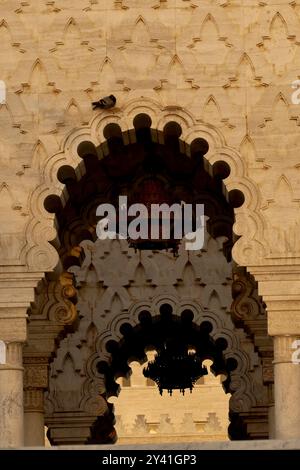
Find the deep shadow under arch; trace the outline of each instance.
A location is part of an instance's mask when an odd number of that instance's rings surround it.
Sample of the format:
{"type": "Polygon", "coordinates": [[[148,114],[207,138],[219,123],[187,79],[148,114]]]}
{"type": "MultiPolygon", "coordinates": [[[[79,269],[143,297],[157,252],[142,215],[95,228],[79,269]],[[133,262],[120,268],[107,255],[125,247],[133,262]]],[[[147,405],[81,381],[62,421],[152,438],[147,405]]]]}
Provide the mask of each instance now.
{"type": "MultiPolygon", "coordinates": [[[[208,319],[195,324],[193,311],[185,308],[180,315],[174,315],[172,307],[169,303],[162,303],[159,309],[160,314],[155,316],[148,310],[142,310],[138,317],[139,323],[135,326],[129,323],[123,322],[120,327],[122,337],[120,341],[108,339],[104,346],[110,357],[110,361],[98,360],[97,365],[98,372],[103,376],[106,390],[104,396],[106,400],[111,396],[118,396],[121,388],[115,380],[120,377],[129,378],[131,374],[130,362],[136,361],[143,365],[147,360],[146,351],[151,350],[158,350],[168,342],[178,345],[187,345],[196,352],[198,357],[202,362],[208,359],[212,361],[210,369],[215,376],[222,374],[227,377],[222,383],[224,393],[232,393],[231,380],[236,380],[244,367],[242,363],[243,358],[232,349],[227,339],[228,331],[218,331],[219,337],[215,339],[211,333],[215,328],[208,319]]],[[[116,441],[117,437],[113,426],[115,422],[113,405],[108,403],[109,413],[105,416],[100,416],[95,422],[91,430],[91,443],[116,441]]],[[[229,416],[230,424],[228,430],[229,438],[237,440],[247,439],[247,427],[237,412],[229,408],[229,416]]]]}
{"type": "Polygon", "coordinates": [[[69,166],[60,166],[57,176],[59,181],[65,185],[64,199],[54,195],[48,195],[43,203],[47,211],[55,214],[58,227],[59,245],[57,239],[53,242],[58,251],[63,270],[76,263],[80,263],[73,248],[85,239],[96,240],[96,210],[100,203],[109,202],[117,206],[118,195],[131,195],[147,175],[154,171],[172,194],[173,202],[183,201],[192,204],[204,204],[205,215],[208,217],[207,228],[212,237],[224,236],[227,240],[224,244],[224,253],[227,259],[231,259],[231,250],[236,238],[233,234],[234,208],[242,206],[245,198],[240,190],[234,189],[227,193],[223,180],[229,176],[231,170],[225,161],[217,161],[211,166],[204,157],[208,150],[208,143],[202,138],[195,139],[190,146],[190,155],[185,154],[186,148],[180,140],[181,128],[176,122],[167,122],[163,132],[163,143],[154,138],[154,132],[146,115],[137,115],[134,121],[135,129],[135,142],[125,144],[121,129],[115,124],[109,124],[104,128],[106,155],[99,160],[98,149],[89,141],[79,144],[78,153],[82,159],[86,170],[79,181],[73,168],[69,166]]]}

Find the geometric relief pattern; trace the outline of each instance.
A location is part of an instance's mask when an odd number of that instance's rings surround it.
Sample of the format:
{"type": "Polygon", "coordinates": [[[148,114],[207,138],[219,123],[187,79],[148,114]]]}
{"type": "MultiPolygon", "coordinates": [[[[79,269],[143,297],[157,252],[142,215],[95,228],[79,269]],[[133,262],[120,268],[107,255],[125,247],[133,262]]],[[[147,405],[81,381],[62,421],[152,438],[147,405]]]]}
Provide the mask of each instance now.
{"type": "MultiPolygon", "coordinates": [[[[299,106],[291,103],[291,83],[300,77],[300,4],[294,1],[172,0],[39,0],[0,0],[1,13],[0,24],[0,78],[7,84],[7,100],[0,108],[0,160],[1,166],[0,197],[0,254],[4,279],[8,272],[34,272],[39,279],[56,267],[59,259],[55,247],[49,243],[57,240],[53,217],[44,210],[44,200],[50,194],[65,195],[65,187],[56,179],[60,166],[72,166],[78,178],[85,172],[83,161],[77,155],[78,145],[84,141],[93,141],[101,159],[104,155],[107,142],[102,132],[107,123],[119,123],[124,141],[134,140],[133,120],[139,112],[151,115],[153,135],[161,140],[165,124],[173,119],[182,126],[181,143],[189,154],[191,141],[199,137],[207,139],[209,146],[207,161],[212,165],[225,160],[232,170],[224,183],[228,191],[239,188],[245,196],[245,204],[235,211],[234,231],[238,239],[233,248],[233,259],[254,274],[257,266],[286,266],[296,270],[300,260],[299,230],[300,226],[300,167],[299,106]],[[103,94],[116,94],[117,105],[112,111],[92,111],[91,102],[103,94]]],[[[168,296],[178,305],[196,297],[198,308],[202,313],[216,312],[228,330],[237,333],[241,350],[248,349],[250,375],[259,374],[260,365],[249,340],[231,321],[229,313],[231,276],[224,264],[212,265],[205,255],[220,243],[207,240],[207,252],[184,254],[175,259],[166,254],[137,254],[115,242],[109,242],[107,249],[86,241],[81,246],[86,256],[81,268],[73,270],[79,293],[78,309],[80,316],[77,331],[63,340],[51,368],[51,389],[47,399],[48,417],[66,408],[95,416],[107,410],[107,403],[99,397],[99,387],[89,358],[94,354],[106,354],[104,349],[95,350],[99,335],[109,329],[118,338],[119,331],[114,319],[121,315],[133,315],[133,306],[142,301],[150,303],[168,296]],[[63,378],[64,369],[72,382],[76,383],[76,390],[69,389],[63,378]],[[131,267],[130,276],[122,271],[123,263],[131,267]],[[218,271],[223,281],[214,282],[218,271]]],[[[247,323],[250,333],[257,330],[257,323],[241,318],[240,285],[235,285],[236,322],[247,323]]],[[[259,392],[255,398],[264,402],[259,392]]],[[[87,417],[84,426],[91,427],[87,417]]]]}
{"type": "Polygon", "coordinates": [[[124,240],[86,241],[81,242],[85,257],[81,267],[74,266],[69,269],[74,275],[78,292],[77,310],[80,318],[77,331],[68,335],[60,344],[57,355],[51,366],[49,381],[49,391],[46,397],[47,423],[50,429],[55,426],[60,412],[69,412],[70,416],[87,414],[96,417],[107,412],[105,401],[101,395],[105,396],[106,390],[102,375],[97,370],[96,365],[100,360],[110,363],[111,356],[104,347],[109,340],[121,341],[122,337],[120,330],[122,324],[128,323],[134,326],[139,323],[138,316],[141,311],[146,309],[157,316],[160,304],[167,302],[173,306],[174,315],[178,315],[187,308],[193,311],[195,325],[208,320],[214,326],[211,335],[214,340],[221,337],[227,340],[228,346],[224,353],[225,358],[233,357],[238,363],[236,370],[231,373],[231,391],[230,409],[235,412],[246,411],[257,405],[267,404],[266,390],[262,383],[262,370],[261,361],[243,330],[235,328],[230,316],[232,272],[232,264],[225,259],[222,248],[224,237],[213,239],[207,232],[202,250],[186,252],[181,245],[178,257],[174,257],[172,253],[147,251],[135,252],[124,240]]]}
{"type": "MultiPolygon", "coordinates": [[[[235,2],[228,0],[155,0],[146,3],[139,0],[108,0],[104,3],[99,0],[35,2],[30,0],[25,1],[1,1],[0,39],[3,46],[0,51],[1,79],[6,80],[8,93],[7,104],[0,109],[1,126],[0,155],[5,181],[11,178],[19,192],[18,199],[23,202],[30,200],[28,211],[32,210],[32,188],[39,188],[45,179],[44,165],[37,164],[36,147],[41,141],[49,157],[59,151],[61,139],[80,125],[85,126],[94,116],[90,102],[99,98],[100,93],[116,93],[118,106],[113,118],[127,120],[128,104],[135,100],[142,101],[147,99],[167,108],[171,113],[186,109],[195,119],[223,132],[227,147],[237,149],[245,137],[254,144],[258,153],[257,158],[265,160],[267,166],[250,164],[246,151],[242,159],[245,168],[237,168],[260,187],[264,203],[269,198],[266,180],[272,181],[278,178],[278,166],[294,174],[293,188],[299,194],[298,155],[299,140],[298,133],[299,109],[290,102],[291,84],[297,77],[300,61],[299,32],[299,6],[294,2],[235,2]],[[278,128],[274,100],[283,95],[291,118],[278,128]],[[268,179],[265,171],[268,167],[268,179]]],[[[296,240],[287,232],[284,236],[288,242],[279,244],[282,257],[299,252],[296,240]]],[[[41,271],[54,266],[41,255],[32,257],[43,265],[41,271]]],[[[265,253],[263,247],[253,265],[258,264],[265,253]]],[[[247,232],[251,233],[261,222],[256,220],[247,232]]],[[[256,213],[261,209],[251,194],[256,213]]],[[[259,243],[264,244],[263,235],[259,233],[259,243]]],[[[245,226],[241,214],[239,227],[245,226]]],[[[18,214],[11,214],[17,224],[18,214]]],[[[272,238],[273,227],[267,238],[272,238]]],[[[43,151],[40,158],[47,158],[43,151]]],[[[258,243],[253,252],[258,251],[258,243]]],[[[279,215],[284,216],[282,208],[279,215]]]]}

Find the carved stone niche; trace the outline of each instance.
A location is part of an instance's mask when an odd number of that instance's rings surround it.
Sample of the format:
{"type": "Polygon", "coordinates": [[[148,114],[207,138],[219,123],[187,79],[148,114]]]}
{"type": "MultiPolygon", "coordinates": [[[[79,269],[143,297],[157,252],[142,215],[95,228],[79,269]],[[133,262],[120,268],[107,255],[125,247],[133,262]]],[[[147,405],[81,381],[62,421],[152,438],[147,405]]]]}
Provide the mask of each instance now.
{"type": "Polygon", "coordinates": [[[37,286],[35,301],[31,306],[29,312],[28,339],[23,351],[24,375],[24,399],[25,411],[44,411],[44,392],[48,387],[48,370],[50,362],[55,353],[57,345],[60,339],[64,337],[67,331],[72,331],[75,322],[77,318],[77,313],[75,305],[76,299],[76,290],[73,284],[73,276],[69,273],[64,273],[55,281],[50,281],[44,280],[37,286]]]}

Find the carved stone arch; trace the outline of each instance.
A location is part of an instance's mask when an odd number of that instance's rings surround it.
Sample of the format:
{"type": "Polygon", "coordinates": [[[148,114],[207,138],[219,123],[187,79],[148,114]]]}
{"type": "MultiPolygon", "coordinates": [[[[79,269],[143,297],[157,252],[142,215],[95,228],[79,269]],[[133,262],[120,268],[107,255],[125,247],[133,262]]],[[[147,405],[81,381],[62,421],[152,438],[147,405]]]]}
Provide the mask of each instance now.
{"type": "Polygon", "coordinates": [[[133,282],[135,278],[135,272],[140,264],[143,268],[145,273],[146,279],[147,282],[151,282],[153,284],[157,284],[158,282],[158,277],[157,266],[154,265],[149,258],[143,257],[141,253],[141,257],[138,261],[133,258],[128,262],[128,267],[127,269],[129,276],[130,281],[133,282]]]}
{"type": "MultiPolygon", "coordinates": [[[[138,331],[141,323],[139,316],[142,310],[151,311],[156,321],[160,314],[160,306],[166,302],[173,307],[173,313],[178,319],[184,310],[192,310],[194,323],[209,322],[212,326],[212,333],[214,341],[224,338],[228,345],[227,358],[234,350],[239,357],[238,373],[246,377],[242,383],[238,375],[232,376],[232,386],[236,390],[230,404],[232,410],[237,410],[241,403],[251,403],[252,384],[255,379],[258,404],[244,407],[250,411],[237,411],[233,412],[244,427],[246,419],[259,424],[247,434],[241,434],[239,425],[231,420],[235,438],[252,438],[256,436],[267,436],[267,415],[268,399],[264,384],[271,380],[263,374],[272,370],[271,355],[265,351],[265,343],[260,350],[261,340],[262,322],[257,323],[259,302],[254,302],[254,314],[249,309],[249,314],[241,324],[235,324],[235,317],[241,318],[244,314],[243,304],[258,294],[253,291],[254,285],[249,285],[246,278],[238,278],[234,292],[234,306],[230,309],[231,297],[232,263],[227,261],[222,252],[222,237],[218,237],[215,241],[207,231],[208,240],[203,251],[188,253],[183,249],[177,258],[168,253],[141,252],[141,256],[129,247],[126,240],[84,241],[80,244],[84,253],[82,264],[70,267],[69,274],[77,290],[77,309],[79,316],[78,329],[61,342],[57,352],[57,358],[51,363],[49,379],[49,391],[46,395],[46,418],[52,443],[71,442],[72,433],[67,429],[75,415],[84,418],[86,424],[75,424],[82,443],[89,442],[89,433],[93,426],[98,423],[97,436],[91,431],[97,442],[107,442],[99,438],[110,423],[112,429],[112,415],[107,404],[102,415],[97,408],[97,402],[100,408],[108,397],[104,381],[97,368],[99,362],[111,363],[111,355],[105,345],[110,341],[122,345],[125,323],[138,331]],[[169,273],[174,272],[164,284],[164,269],[157,270],[161,273],[155,282],[143,278],[143,286],[148,285],[148,290],[141,289],[130,282],[134,270],[118,270],[111,278],[111,269],[121,252],[127,267],[130,263],[133,268],[141,259],[150,260],[154,267],[166,267],[169,273]],[[81,392],[76,394],[76,408],[69,410],[68,381],[64,373],[56,373],[57,368],[62,369],[63,358],[68,349],[74,357],[81,356],[74,369],[74,390],[79,387],[81,392]],[[125,289],[128,293],[128,300],[118,310],[110,311],[109,302],[120,289],[125,289]],[[193,280],[183,278],[183,273],[188,259],[194,267],[195,275],[193,280]],[[223,300],[222,306],[209,305],[209,295],[214,289],[223,300]],[[89,343],[87,336],[87,331],[91,323],[95,324],[98,332],[89,343]],[[63,440],[55,436],[62,425],[65,429],[63,440]],[[64,402],[66,406],[66,413],[62,420],[61,412],[64,402]],[[120,246],[116,253],[111,246],[116,244],[120,246]],[[212,265],[212,272],[207,268],[210,260],[212,265]],[[256,346],[260,357],[253,351],[256,346]],[[101,414],[101,424],[97,421],[101,414]],[[250,379],[245,376],[250,372],[250,379]],[[191,285],[193,289],[185,287],[191,285]]],[[[68,372],[72,368],[68,365],[68,372]]]]}
{"type": "Polygon", "coordinates": [[[244,194],[245,200],[244,204],[235,211],[236,221],[234,227],[235,233],[240,236],[233,249],[235,260],[242,265],[261,264],[261,258],[266,250],[263,237],[264,222],[258,209],[260,196],[257,186],[246,175],[245,165],[238,151],[227,146],[224,138],[219,130],[210,125],[197,122],[189,112],[178,107],[163,107],[152,100],[143,98],[129,102],[123,109],[110,112],[105,111],[98,114],[91,120],[90,124],[71,131],[64,141],[60,151],[49,157],[42,171],[42,183],[31,193],[30,204],[31,219],[27,226],[26,233],[27,242],[22,252],[22,259],[29,269],[42,272],[51,271],[58,263],[58,256],[55,249],[48,242],[56,239],[56,229],[54,229],[54,216],[47,213],[44,207],[44,202],[47,196],[56,195],[61,199],[62,206],[66,203],[68,197],[65,186],[57,180],[57,172],[62,166],[67,165],[73,168],[79,181],[85,171],[84,163],[78,154],[78,147],[85,142],[93,145],[96,153],[100,159],[107,153],[107,145],[103,131],[107,124],[115,123],[120,127],[125,145],[134,142],[134,131],[133,120],[137,115],[146,114],[150,117],[152,137],[158,141],[162,140],[164,126],[171,121],[178,123],[182,129],[180,140],[185,149],[185,154],[190,155],[190,146],[193,140],[200,138],[207,141],[209,148],[204,157],[211,166],[220,161],[224,161],[230,166],[230,173],[224,182],[227,192],[237,188],[244,194]]]}
{"type": "Polygon", "coordinates": [[[98,371],[98,364],[107,364],[108,369],[114,355],[107,351],[106,346],[110,341],[120,344],[126,340],[121,332],[122,326],[130,324],[133,329],[141,327],[140,316],[145,311],[149,312],[153,320],[158,318],[160,314],[160,307],[165,304],[171,305],[173,309],[172,315],[179,318],[184,311],[189,310],[195,315],[191,322],[198,327],[205,322],[210,324],[212,328],[209,334],[214,342],[221,338],[225,340],[227,345],[223,352],[224,360],[233,359],[236,363],[236,367],[231,373],[225,391],[231,393],[230,404],[230,413],[235,416],[240,414],[245,415],[250,414],[257,407],[262,407],[266,402],[267,390],[262,381],[262,365],[253,345],[243,330],[234,328],[229,316],[221,318],[217,313],[203,309],[199,303],[193,299],[180,300],[172,294],[155,296],[151,301],[144,301],[133,303],[129,310],[118,316],[112,321],[107,329],[99,334],[95,343],[95,350],[88,359],[86,365],[86,379],[83,385],[84,393],[83,403],[93,402],[99,394],[104,398],[118,394],[118,385],[113,389],[107,389],[105,374],[98,371]]]}

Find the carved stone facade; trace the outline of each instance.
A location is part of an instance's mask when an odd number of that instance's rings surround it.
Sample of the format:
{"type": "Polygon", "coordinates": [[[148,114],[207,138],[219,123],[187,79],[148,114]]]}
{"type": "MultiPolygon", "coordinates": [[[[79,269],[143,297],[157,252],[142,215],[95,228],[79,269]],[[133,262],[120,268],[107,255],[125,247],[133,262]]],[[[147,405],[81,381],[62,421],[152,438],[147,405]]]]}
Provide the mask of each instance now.
{"type": "MultiPolygon", "coordinates": [[[[300,48],[299,36],[300,8],[297,1],[221,0],[0,0],[0,79],[5,83],[6,97],[0,96],[0,409],[0,446],[21,446],[24,442],[23,410],[25,405],[25,444],[43,444],[43,422],[42,395],[47,391],[47,420],[53,441],[70,443],[114,438],[113,415],[98,365],[100,360],[117,373],[116,347],[127,352],[129,345],[121,342],[128,324],[137,332],[141,309],[151,310],[151,317],[159,316],[161,303],[170,305],[176,318],[186,309],[194,312],[193,329],[205,319],[212,324],[212,342],[223,336],[238,365],[229,384],[232,438],[265,437],[268,420],[270,437],[297,438],[300,434],[300,413],[291,407],[283,412],[283,401],[299,402],[300,370],[292,357],[300,331],[299,155],[299,90],[292,89],[292,83],[299,78],[300,48]],[[182,252],[176,260],[164,253],[138,255],[114,242],[108,252],[96,242],[96,209],[98,202],[111,201],[116,191],[129,193],[140,165],[150,153],[160,158],[161,170],[176,196],[203,202],[207,209],[209,239],[220,259],[220,284],[214,287],[214,278],[201,282],[215,264],[214,257],[201,267],[204,252],[199,256],[182,252]],[[118,98],[115,108],[92,111],[91,102],[112,93],[118,98]],[[105,263],[113,264],[118,276],[106,270],[105,263]],[[81,294],[90,287],[92,304],[81,294]],[[70,439],[69,429],[78,429],[78,435],[70,439]],[[69,373],[76,386],[67,382],[65,375],[69,373]],[[28,429],[40,429],[35,436],[28,429]]],[[[114,377],[110,377],[111,392],[117,391],[114,377]]]]}
{"type": "MultiPolygon", "coordinates": [[[[210,337],[216,342],[221,339],[225,341],[224,358],[236,361],[236,366],[230,374],[230,383],[224,386],[227,393],[231,393],[229,408],[234,422],[238,413],[245,419],[250,411],[255,414],[255,410],[265,408],[265,416],[261,419],[252,435],[268,436],[267,423],[268,391],[263,382],[263,361],[254,350],[254,344],[243,329],[235,327],[230,316],[232,271],[232,263],[226,261],[223,252],[223,238],[213,239],[207,232],[204,248],[200,251],[187,252],[182,244],[178,258],[166,252],[135,252],[124,240],[81,242],[85,259],[80,267],[72,267],[68,270],[74,273],[78,296],[77,310],[80,319],[77,331],[67,336],[61,343],[51,367],[46,405],[46,421],[52,441],[57,444],[71,442],[73,434],[83,444],[89,438],[95,441],[109,440],[112,431],[107,424],[108,436],[86,435],[86,421],[88,417],[94,424],[102,415],[107,416],[109,412],[104,400],[118,392],[118,386],[108,385],[109,379],[97,371],[97,364],[107,363],[114,369],[112,343],[116,345],[126,342],[126,330],[141,328],[141,316],[147,312],[155,321],[160,315],[161,306],[168,303],[173,309],[173,315],[179,319],[188,311],[193,315],[193,322],[197,327],[208,322],[211,326],[210,337]],[[80,421],[85,417],[83,426],[80,421]]],[[[244,293],[242,302],[248,313],[247,321],[258,321],[256,317],[260,314],[260,329],[266,329],[266,316],[251,282],[244,293]],[[257,307],[250,310],[253,302],[257,307]]],[[[233,312],[244,314],[237,304],[233,312]]],[[[138,350],[135,357],[141,361],[138,350]]],[[[246,435],[251,435],[251,431],[246,431],[246,435]]]]}

